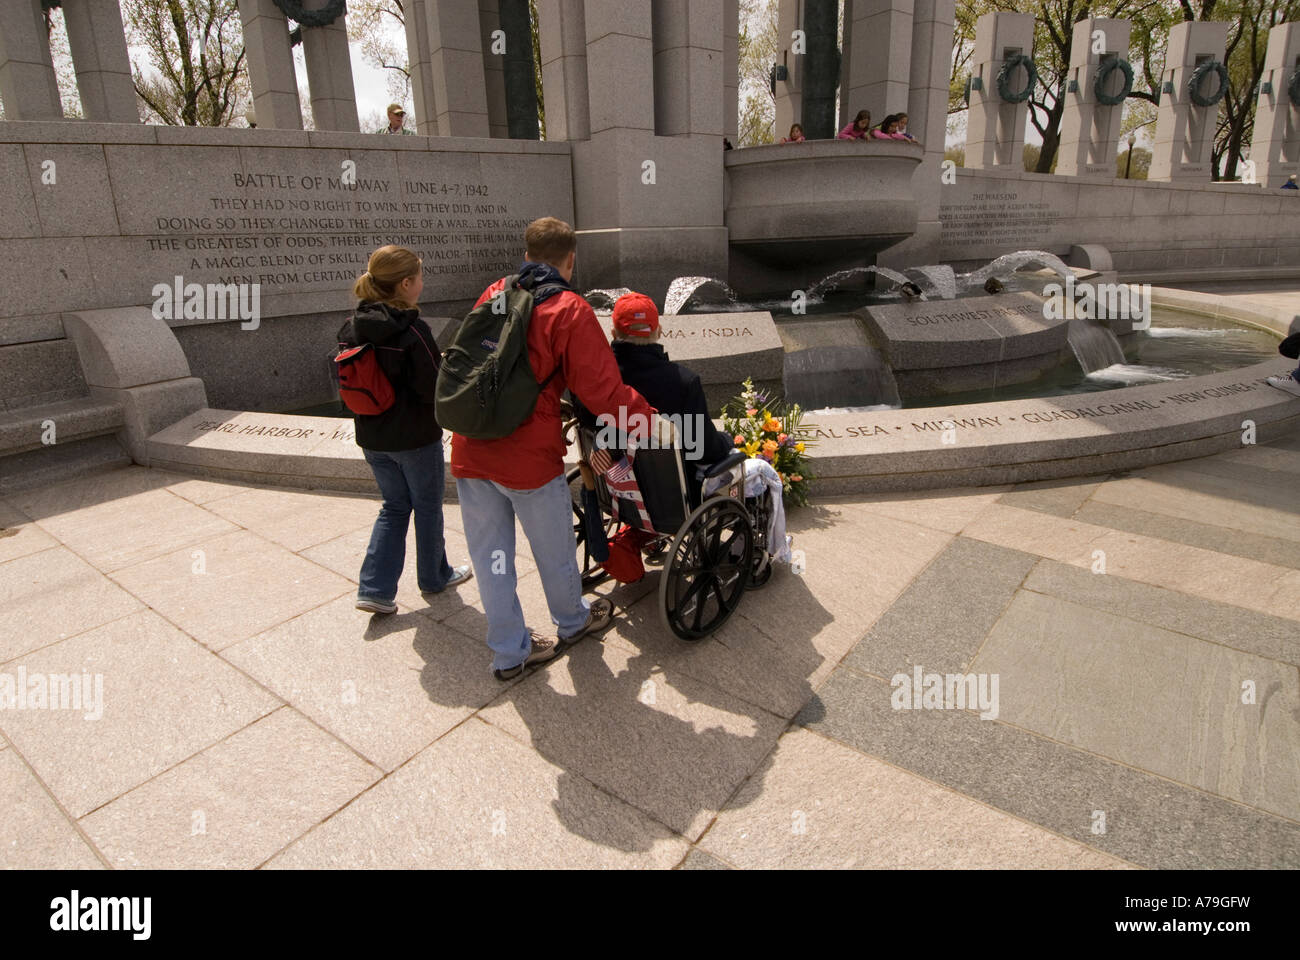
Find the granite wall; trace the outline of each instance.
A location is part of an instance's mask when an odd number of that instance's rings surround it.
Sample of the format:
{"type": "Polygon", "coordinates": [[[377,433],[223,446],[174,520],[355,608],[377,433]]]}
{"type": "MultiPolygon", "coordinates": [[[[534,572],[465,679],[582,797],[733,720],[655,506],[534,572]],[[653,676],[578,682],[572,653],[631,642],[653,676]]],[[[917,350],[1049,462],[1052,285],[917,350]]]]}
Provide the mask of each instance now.
{"type": "Polygon", "coordinates": [[[945,262],[985,262],[999,255],[1024,249],[1042,249],[1065,257],[1073,245],[1100,244],[1109,250],[1122,280],[1169,280],[1236,268],[1272,269],[1300,267],[1300,193],[1240,184],[1178,183],[1060,176],[1013,171],[957,169],[955,183],[938,185],[942,228],[941,259],[945,262]]]}
{"type": "Polygon", "coordinates": [[[349,133],[234,129],[202,130],[121,124],[26,122],[0,124],[0,326],[10,338],[49,327],[50,318],[79,310],[155,304],[155,285],[182,283],[258,285],[260,318],[256,326],[211,310],[166,318],[215,403],[251,409],[286,409],[322,402],[332,395],[325,358],[339,324],[353,304],[350,291],[373,249],[388,242],[409,246],[424,259],[425,306],[429,313],[458,312],[490,282],[513,269],[522,257],[524,226],[539,215],[574,219],[570,145],[566,144],[457,138],[387,137],[349,133]]]}

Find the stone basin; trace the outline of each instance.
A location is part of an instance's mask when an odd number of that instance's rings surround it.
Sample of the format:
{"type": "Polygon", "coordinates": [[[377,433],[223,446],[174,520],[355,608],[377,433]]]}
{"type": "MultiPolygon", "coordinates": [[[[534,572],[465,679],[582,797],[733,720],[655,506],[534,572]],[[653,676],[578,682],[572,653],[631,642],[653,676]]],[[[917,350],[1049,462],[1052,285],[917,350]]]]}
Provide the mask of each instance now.
{"type": "Polygon", "coordinates": [[[901,141],[845,141],[831,140],[789,145],[771,145],[731,151],[725,155],[727,189],[724,215],[731,246],[760,261],[781,267],[838,261],[850,255],[871,255],[913,235],[919,219],[912,184],[913,174],[925,155],[921,146],[901,141]]]}

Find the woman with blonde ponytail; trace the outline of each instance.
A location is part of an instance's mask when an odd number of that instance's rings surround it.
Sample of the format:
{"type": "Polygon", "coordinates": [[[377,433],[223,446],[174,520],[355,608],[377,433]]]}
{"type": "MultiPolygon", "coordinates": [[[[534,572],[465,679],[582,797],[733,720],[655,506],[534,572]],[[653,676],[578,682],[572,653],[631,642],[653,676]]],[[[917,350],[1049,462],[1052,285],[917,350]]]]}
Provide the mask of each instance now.
{"type": "Polygon", "coordinates": [[[339,332],[341,350],[372,343],[376,360],[393,389],[394,404],[375,416],[355,414],[355,438],[372,470],[383,498],[360,574],[356,609],[378,614],[395,614],[397,586],[404,566],[406,538],[412,512],[415,518],[418,587],[426,597],[467,581],[473,575],[468,564],[452,568],[446,560],[443,527],[444,459],[441,429],[436,420],[434,403],[440,353],[428,324],[420,317],[417,305],[423,288],[422,262],[411,250],[390,244],[375,251],[352,290],[359,303],[353,316],[339,332]]]}

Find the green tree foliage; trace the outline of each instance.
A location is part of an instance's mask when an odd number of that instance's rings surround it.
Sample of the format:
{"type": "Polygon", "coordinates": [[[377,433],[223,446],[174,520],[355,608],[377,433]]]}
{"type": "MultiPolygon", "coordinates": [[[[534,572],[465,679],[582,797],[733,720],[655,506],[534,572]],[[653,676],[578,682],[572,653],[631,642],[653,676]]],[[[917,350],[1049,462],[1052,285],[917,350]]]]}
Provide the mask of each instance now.
{"type": "Polygon", "coordinates": [[[1132,162],[1129,164],[1129,150],[1119,151],[1116,158],[1116,177],[1121,179],[1126,177],[1136,180],[1147,180],[1152,155],[1150,150],[1135,145],[1132,151],[1132,162]]]}
{"type": "Polygon", "coordinates": [[[249,93],[244,44],[236,0],[122,0],[122,8],[131,46],[143,51],[149,71],[133,61],[133,80],[137,94],[148,110],[146,120],[171,125],[200,126],[228,126],[239,112],[249,93]]]}

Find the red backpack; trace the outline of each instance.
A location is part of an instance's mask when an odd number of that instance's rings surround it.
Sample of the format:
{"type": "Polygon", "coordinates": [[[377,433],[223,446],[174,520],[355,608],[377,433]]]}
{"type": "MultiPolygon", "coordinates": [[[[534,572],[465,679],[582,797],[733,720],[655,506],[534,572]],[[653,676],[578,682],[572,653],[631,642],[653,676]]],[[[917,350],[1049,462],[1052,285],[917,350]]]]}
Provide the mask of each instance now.
{"type": "Polygon", "coordinates": [[[373,344],[366,343],[344,351],[334,358],[338,373],[340,397],[348,408],[358,415],[371,416],[382,414],[394,405],[395,395],[392,385],[379,365],[373,344]]]}

